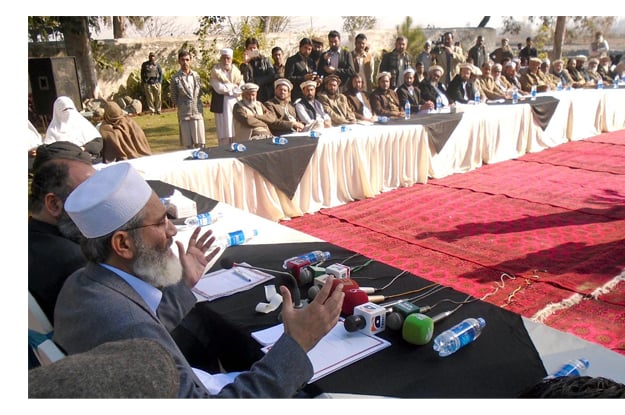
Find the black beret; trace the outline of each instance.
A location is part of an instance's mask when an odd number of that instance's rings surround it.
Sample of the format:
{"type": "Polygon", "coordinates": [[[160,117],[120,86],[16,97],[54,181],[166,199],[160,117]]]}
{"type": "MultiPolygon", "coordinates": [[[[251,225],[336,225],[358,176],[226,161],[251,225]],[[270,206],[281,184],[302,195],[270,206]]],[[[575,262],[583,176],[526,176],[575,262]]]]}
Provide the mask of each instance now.
{"type": "Polygon", "coordinates": [[[55,159],[65,159],[82,161],[91,165],[92,162],[90,154],[82,149],[76,144],[66,141],[58,141],[47,145],[42,145],[37,148],[36,154],[32,168],[34,172],[46,162],[55,159]]]}

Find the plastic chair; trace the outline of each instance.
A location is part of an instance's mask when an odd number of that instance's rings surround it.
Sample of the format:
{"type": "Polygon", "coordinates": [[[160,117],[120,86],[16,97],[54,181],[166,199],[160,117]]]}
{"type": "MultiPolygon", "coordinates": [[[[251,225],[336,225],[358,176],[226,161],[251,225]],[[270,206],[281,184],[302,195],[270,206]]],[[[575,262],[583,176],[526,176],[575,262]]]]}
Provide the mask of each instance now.
{"type": "Polygon", "coordinates": [[[53,332],[52,325],[31,293],[29,292],[28,306],[29,312],[29,346],[39,362],[43,366],[48,365],[65,357],[65,353],[51,340],[53,332]]]}

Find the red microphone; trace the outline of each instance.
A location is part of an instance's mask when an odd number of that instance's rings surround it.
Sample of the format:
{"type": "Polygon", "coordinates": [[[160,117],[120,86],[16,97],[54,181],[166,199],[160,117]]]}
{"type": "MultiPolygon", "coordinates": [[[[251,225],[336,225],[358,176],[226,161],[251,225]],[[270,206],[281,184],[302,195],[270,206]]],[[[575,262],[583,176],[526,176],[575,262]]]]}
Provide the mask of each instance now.
{"type": "Polygon", "coordinates": [[[360,305],[370,302],[374,303],[378,303],[384,301],[385,297],[381,295],[377,295],[369,296],[366,292],[359,288],[349,288],[343,290],[345,294],[344,299],[342,306],[342,314],[345,316],[351,316],[354,312],[354,308],[360,305]]]}
{"type": "Polygon", "coordinates": [[[363,291],[357,288],[350,288],[352,289],[343,290],[345,294],[344,299],[342,306],[342,314],[345,316],[352,316],[355,307],[365,303],[369,302],[367,294],[363,291]]]}

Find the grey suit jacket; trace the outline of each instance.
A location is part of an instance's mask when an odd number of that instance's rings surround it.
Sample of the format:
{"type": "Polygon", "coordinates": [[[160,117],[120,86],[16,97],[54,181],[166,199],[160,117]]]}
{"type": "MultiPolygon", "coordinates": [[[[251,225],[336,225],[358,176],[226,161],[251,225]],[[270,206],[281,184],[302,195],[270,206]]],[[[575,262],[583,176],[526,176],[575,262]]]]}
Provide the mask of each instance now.
{"type": "MultiPolygon", "coordinates": [[[[106,342],[136,338],[147,338],[156,340],[172,354],[180,375],[180,388],[178,396],[182,398],[210,397],[171,337],[167,329],[152,312],[137,292],[120,277],[100,265],[88,263],[86,267],[75,272],[68,278],[59,295],[55,311],[55,327],[53,340],[63,348],[67,354],[82,353],[106,342]]],[[[251,367],[250,371],[241,373],[232,384],[228,385],[215,397],[234,398],[291,398],[313,375],[312,364],[303,350],[290,336],[284,334],[269,352],[251,367]]]]}
{"type": "Polygon", "coordinates": [[[183,79],[187,76],[180,70],[173,75],[170,82],[171,101],[177,106],[179,120],[203,119],[203,105],[200,98],[201,94],[201,79],[199,74],[195,71],[191,71],[194,81],[194,89],[189,89],[188,84],[183,79]]]}

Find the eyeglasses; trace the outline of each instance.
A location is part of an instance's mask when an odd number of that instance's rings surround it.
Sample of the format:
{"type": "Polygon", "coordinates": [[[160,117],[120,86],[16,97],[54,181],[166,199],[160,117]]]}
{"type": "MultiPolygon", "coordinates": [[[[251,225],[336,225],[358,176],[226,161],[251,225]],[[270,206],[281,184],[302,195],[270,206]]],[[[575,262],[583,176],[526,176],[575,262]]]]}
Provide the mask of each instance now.
{"type": "Polygon", "coordinates": [[[141,225],[125,229],[127,231],[144,228],[154,226],[158,227],[162,227],[162,226],[166,228],[169,223],[169,220],[167,216],[164,216],[159,222],[155,223],[141,225]]]}

